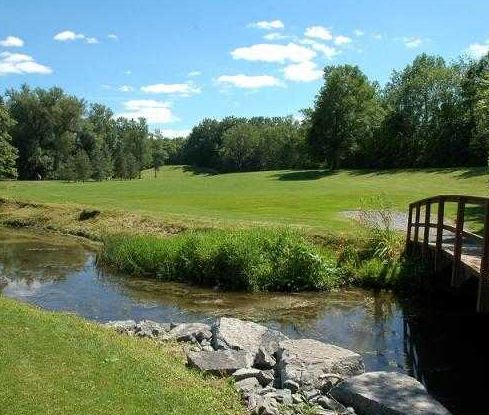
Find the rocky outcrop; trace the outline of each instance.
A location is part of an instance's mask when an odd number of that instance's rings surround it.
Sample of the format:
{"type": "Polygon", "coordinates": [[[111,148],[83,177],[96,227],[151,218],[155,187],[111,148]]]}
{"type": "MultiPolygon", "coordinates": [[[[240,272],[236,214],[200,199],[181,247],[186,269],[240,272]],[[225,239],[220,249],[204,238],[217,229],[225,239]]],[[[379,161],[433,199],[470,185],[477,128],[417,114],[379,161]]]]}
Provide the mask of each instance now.
{"type": "Polygon", "coordinates": [[[209,373],[221,376],[229,375],[235,372],[239,369],[246,368],[250,368],[253,362],[252,357],[249,352],[234,350],[219,350],[217,351],[187,351],[187,357],[188,365],[198,369],[205,373],[209,373]]]}
{"type": "Polygon", "coordinates": [[[212,336],[211,329],[209,325],[200,323],[184,323],[176,326],[170,330],[167,334],[166,339],[173,339],[182,342],[200,343],[205,340],[210,340],[212,336]]]}
{"type": "Polygon", "coordinates": [[[279,377],[281,385],[285,385],[287,381],[293,381],[300,385],[303,389],[320,389],[327,374],[333,374],[347,377],[357,375],[364,372],[364,366],[362,357],[358,354],[344,348],[310,339],[300,339],[298,340],[287,340],[280,342],[277,355],[279,360],[278,369],[279,377]]]}
{"type": "Polygon", "coordinates": [[[265,369],[271,369],[276,363],[274,356],[278,348],[279,342],[287,339],[287,336],[278,331],[270,329],[257,323],[231,318],[220,318],[212,328],[213,340],[212,346],[216,349],[223,348],[227,348],[235,350],[243,350],[252,353],[256,366],[265,369]]]}
{"type": "Polygon", "coordinates": [[[305,413],[319,415],[405,415],[445,415],[449,414],[439,403],[432,399],[417,381],[407,376],[395,373],[377,372],[363,374],[364,365],[360,355],[344,348],[310,339],[291,340],[281,333],[256,323],[230,318],[222,318],[211,326],[200,323],[167,324],[146,320],[139,323],[132,321],[111,322],[106,324],[124,334],[152,338],[158,341],[176,340],[187,343],[186,349],[188,366],[219,376],[232,376],[247,408],[253,415],[292,415],[305,413]]]}
{"type": "Polygon", "coordinates": [[[392,372],[370,372],[346,380],[331,390],[332,396],[341,402],[354,407],[359,415],[450,415],[449,411],[429,395],[423,385],[415,379],[403,374],[392,372]]]}

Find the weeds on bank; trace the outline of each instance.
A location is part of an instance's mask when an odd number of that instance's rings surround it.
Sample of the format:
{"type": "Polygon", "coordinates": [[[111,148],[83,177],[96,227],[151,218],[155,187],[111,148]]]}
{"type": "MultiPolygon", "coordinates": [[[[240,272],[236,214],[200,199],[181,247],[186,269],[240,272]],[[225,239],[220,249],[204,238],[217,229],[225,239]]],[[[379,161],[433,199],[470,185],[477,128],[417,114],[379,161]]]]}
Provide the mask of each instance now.
{"type": "Polygon", "coordinates": [[[273,229],[254,228],[244,230],[226,231],[222,230],[192,231],[170,237],[117,235],[109,237],[104,241],[104,248],[100,256],[100,261],[121,271],[132,274],[149,274],[166,281],[178,281],[230,290],[275,291],[326,290],[339,286],[343,280],[343,271],[316,246],[299,233],[289,229],[273,229]]]}

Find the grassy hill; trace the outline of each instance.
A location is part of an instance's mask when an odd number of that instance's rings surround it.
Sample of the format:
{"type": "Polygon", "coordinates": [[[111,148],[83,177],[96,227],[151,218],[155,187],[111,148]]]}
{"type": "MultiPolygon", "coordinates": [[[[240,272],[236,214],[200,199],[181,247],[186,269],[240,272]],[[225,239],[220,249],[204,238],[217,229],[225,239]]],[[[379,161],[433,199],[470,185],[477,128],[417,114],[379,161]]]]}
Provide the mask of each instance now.
{"type": "Polygon", "coordinates": [[[31,182],[0,182],[0,196],[10,198],[48,203],[86,205],[106,210],[120,210],[153,216],[170,221],[192,221],[201,224],[228,224],[258,222],[262,223],[296,225],[320,231],[350,231],[352,224],[341,212],[358,208],[363,198],[384,193],[399,211],[406,211],[409,202],[429,195],[463,193],[477,195],[488,195],[486,168],[383,171],[344,171],[333,172],[311,171],[276,171],[222,174],[212,174],[178,166],[168,166],[161,169],[156,179],[151,171],[144,172],[142,180],[71,183],[53,181],[31,182]]]}

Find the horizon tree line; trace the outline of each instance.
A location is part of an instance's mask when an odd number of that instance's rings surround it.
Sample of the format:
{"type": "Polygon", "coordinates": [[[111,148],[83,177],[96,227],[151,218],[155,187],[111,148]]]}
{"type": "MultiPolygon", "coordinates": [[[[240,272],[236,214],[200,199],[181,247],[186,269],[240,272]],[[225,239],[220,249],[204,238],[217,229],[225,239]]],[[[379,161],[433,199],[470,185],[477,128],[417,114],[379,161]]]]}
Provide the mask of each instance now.
{"type": "Polygon", "coordinates": [[[367,168],[371,169],[482,166],[487,164],[489,136],[489,54],[478,60],[464,60],[448,63],[441,57],[421,54],[402,70],[394,71],[384,88],[369,79],[358,66],[350,65],[327,66],[324,70],[324,81],[311,108],[303,110],[301,120],[290,117],[257,117],[247,118],[230,116],[220,120],[206,118],[193,128],[188,137],[167,138],[159,131],[150,132],[145,119],[129,120],[121,117],[116,119],[111,109],[101,104],[90,104],[55,87],[48,89],[34,88],[24,85],[17,90],[9,89],[0,99],[0,178],[75,180],[133,179],[140,177],[143,170],[153,168],[156,173],[163,164],[187,164],[223,172],[283,169],[318,168],[367,168]]]}

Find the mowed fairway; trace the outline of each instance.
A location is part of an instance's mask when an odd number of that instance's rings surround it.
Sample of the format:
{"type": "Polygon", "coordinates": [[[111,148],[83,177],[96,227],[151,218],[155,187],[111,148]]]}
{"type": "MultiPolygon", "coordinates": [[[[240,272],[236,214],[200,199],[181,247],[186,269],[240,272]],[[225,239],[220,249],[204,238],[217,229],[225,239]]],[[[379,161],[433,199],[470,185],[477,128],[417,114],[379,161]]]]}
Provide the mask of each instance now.
{"type": "Polygon", "coordinates": [[[147,171],[141,180],[74,183],[54,181],[28,182],[0,182],[0,196],[21,200],[63,204],[75,204],[110,210],[121,210],[147,214],[171,221],[229,225],[255,222],[286,225],[297,225],[320,231],[349,232],[354,225],[343,216],[342,212],[360,207],[363,198],[383,194],[399,211],[406,211],[409,202],[425,197],[438,194],[466,194],[487,196],[488,192],[486,169],[443,169],[370,172],[364,171],[339,171],[334,173],[315,171],[279,171],[221,174],[214,175],[202,173],[183,167],[169,166],[161,169],[156,179],[151,171],[147,171]]]}

